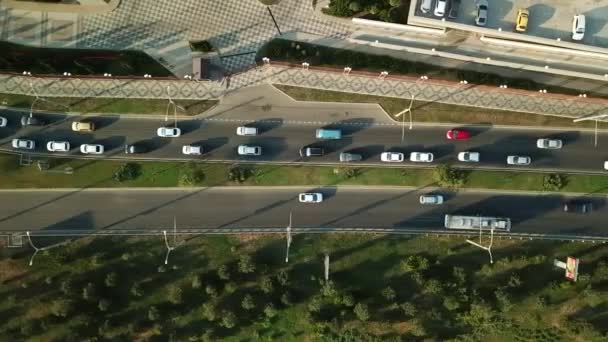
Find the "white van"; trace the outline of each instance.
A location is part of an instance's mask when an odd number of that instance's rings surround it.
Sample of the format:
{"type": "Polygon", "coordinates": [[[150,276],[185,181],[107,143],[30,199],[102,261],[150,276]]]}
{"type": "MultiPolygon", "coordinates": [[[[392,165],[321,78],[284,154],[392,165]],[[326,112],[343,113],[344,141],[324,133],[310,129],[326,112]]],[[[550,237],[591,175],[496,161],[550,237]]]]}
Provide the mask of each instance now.
{"type": "Polygon", "coordinates": [[[446,5],[447,0],[437,0],[436,5],[434,11],[434,15],[438,17],[442,17],[445,15],[446,5]]]}
{"type": "Polygon", "coordinates": [[[578,41],[582,40],[584,36],[585,30],[585,16],[583,15],[575,15],[573,19],[572,34],[572,39],[578,41]]]}
{"type": "Polygon", "coordinates": [[[431,9],[432,4],[432,0],[421,0],[420,10],[424,13],[428,13],[431,9]]]}

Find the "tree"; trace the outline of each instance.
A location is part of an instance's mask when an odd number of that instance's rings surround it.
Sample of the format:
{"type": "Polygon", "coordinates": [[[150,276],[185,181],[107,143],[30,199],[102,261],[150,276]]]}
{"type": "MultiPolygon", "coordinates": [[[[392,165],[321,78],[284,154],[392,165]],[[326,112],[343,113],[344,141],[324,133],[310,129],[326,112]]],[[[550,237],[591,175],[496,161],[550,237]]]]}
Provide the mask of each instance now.
{"type": "Polygon", "coordinates": [[[227,294],[231,294],[235,292],[238,288],[238,286],[233,282],[229,282],[224,285],[224,290],[227,294]]]}
{"type": "Polygon", "coordinates": [[[68,300],[64,299],[58,299],[51,302],[50,310],[53,315],[57,317],[67,317],[72,308],[72,302],[68,300]]]}
{"type": "Polygon", "coordinates": [[[559,174],[552,174],[544,176],[543,181],[543,189],[546,191],[558,191],[564,187],[567,183],[567,179],[565,175],[559,174]]]}
{"type": "Polygon", "coordinates": [[[182,288],[177,285],[170,285],[168,289],[168,301],[174,304],[181,304],[183,299],[182,294],[182,288]]]}
{"type": "Polygon", "coordinates": [[[362,10],[362,6],[356,1],[352,1],[348,6],[348,7],[352,12],[357,13],[361,11],[362,10]]]}
{"type": "Polygon", "coordinates": [[[249,311],[255,308],[255,304],[251,295],[247,294],[246,294],[243,299],[241,303],[242,308],[249,311]]]}
{"type": "Polygon", "coordinates": [[[205,289],[205,292],[212,298],[216,298],[218,294],[216,288],[210,285],[207,285],[205,289]]]}
{"type": "Polygon", "coordinates": [[[362,321],[367,321],[369,318],[369,314],[368,307],[366,304],[362,303],[357,303],[359,304],[356,304],[353,311],[357,318],[362,321]]]}
{"type": "Polygon", "coordinates": [[[119,166],[115,171],[113,177],[115,181],[121,182],[133,180],[137,178],[141,173],[141,168],[140,164],[132,162],[128,162],[119,166]]]}
{"type": "Polygon", "coordinates": [[[117,283],[117,274],[114,272],[109,272],[111,273],[107,274],[104,282],[107,287],[115,287],[117,283]]]}
{"type": "Polygon", "coordinates": [[[288,285],[289,281],[289,274],[287,270],[283,269],[282,269],[280,270],[279,270],[276,276],[278,282],[281,286],[285,286],[288,285]]]}
{"type": "Polygon", "coordinates": [[[237,166],[233,166],[228,172],[228,177],[230,181],[241,183],[246,181],[249,177],[251,174],[251,170],[249,169],[237,166]]]}
{"type": "Polygon", "coordinates": [[[391,7],[397,7],[401,5],[401,1],[403,0],[389,0],[389,3],[391,7]]]}
{"type": "Polygon", "coordinates": [[[236,317],[234,313],[230,311],[226,310],[222,312],[222,318],[220,324],[220,326],[230,329],[234,327],[236,324],[236,317]]]}
{"type": "Polygon", "coordinates": [[[103,312],[105,312],[109,309],[110,303],[109,301],[105,299],[101,299],[98,303],[98,309],[103,312]]]}
{"type": "Polygon", "coordinates": [[[264,314],[270,319],[276,316],[277,314],[277,310],[275,309],[273,304],[268,304],[264,309],[264,314]]]}
{"type": "Polygon", "coordinates": [[[443,305],[447,310],[452,311],[453,311],[459,308],[460,306],[460,304],[457,299],[451,296],[445,296],[443,300],[443,305]]]}
{"type": "Polygon", "coordinates": [[[405,315],[409,317],[413,317],[416,316],[417,312],[416,308],[415,307],[412,303],[408,302],[407,302],[400,304],[399,307],[405,315]]]}
{"type": "Polygon", "coordinates": [[[255,266],[252,262],[251,256],[247,254],[244,254],[239,257],[238,268],[241,273],[251,273],[255,271],[255,266]]]}
{"type": "Polygon", "coordinates": [[[156,306],[150,306],[148,312],[148,319],[151,321],[155,321],[159,319],[160,315],[158,310],[156,306]]]}
{"type": "Polygon", "coordinates": [[[382,290],[382,296],[388,301],[392,301],[394,298],[395,300],[396,295],[395,291],[389,286],[382,290]]]}
{"type": "Polygon", "coordinates": [[[134,297],[139,297],[143,296],[143,291],[140,284],[136,282],[136,283],[133,284],[130,290],[131,295],[136,296],[134,297]]]}
{"type": "Polygon", "coordinates": [[[351,294],[344,294],[341,300],[342,304],[348,307],[352,307],[355,305],[354,298],[351,294]]]}
{"type": "Polygon", "coordinates": [[[291,297],[289,293],[290,292],[286,292],[284,293],[283,293],[280,299],[281,303],[286,306],[290,306],[292,304],[291,301],[291,297]]]}
{"type": "Polygon", "coordinates": [[[230,278],[230,274],[227,266],[225,265],[220,265],[217,270],[218,277],[223,280],[229,280],[230,278]]]}
{"type": "Polygon", "coordinates": [[[201,308],[201,311],[203,318],[209,321],[214,321],[217,317],[215,305],[211,303],[204,303],[201,308]]]}
{"type": "Polygon", "coordinates": [[[461,170],[456,169],[447,164],[439,164],[434,170],[433,175],[436,182],[441,186],[452,187],[456,188],[461,186],[465,183],[466,179],[466,173],[461,170]]]}
{"type": "Polygon", "coordinates": [[[180,169],[179,174],[178,182],[179,186],[189,186],[196,185],[200,183],[204,180],[205,176],[203,170],[198,167],[195,163],[189,162],[180,169]]]}
{"type": "Polygon", "coordinates": [[[96,290],[94,284],[93,285],[90,281],[83,289],[82,291],[82,295],[83,299],[88,300],[90,301],[94,299],[96,295],[96,290]]]}
{"type": "Polygon", "coordinates": [[[68,279],[63,280],[60,285],[60,289],[63,294],[68,295],[72,293],[73,289],[73,284],[72,280],[68,278],[68,279]]]}
{"type": "Polygon", "coordinates": [[[273,290],[273,285],[271,277],[265,276],[260,279],[260,288],[263,292],[267,294],[272,292],[273,290]]]}
{"type": "Polygon", "coordinates": [[[193,289],[199,289],[202,285],[202,281],[200,275],[193,275],[191,285],[193,289]]]}

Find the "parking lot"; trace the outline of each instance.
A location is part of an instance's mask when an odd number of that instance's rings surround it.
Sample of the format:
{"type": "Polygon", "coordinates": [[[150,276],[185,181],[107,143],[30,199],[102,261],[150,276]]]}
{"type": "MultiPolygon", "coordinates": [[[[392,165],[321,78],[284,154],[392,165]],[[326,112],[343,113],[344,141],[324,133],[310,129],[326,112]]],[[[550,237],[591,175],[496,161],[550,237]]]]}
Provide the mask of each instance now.
{"type": "MultiPolygon", "coordinates": [[[[575,14],[583,14],[586,18],[586,26],[585,35],[581,43],[601,47],[608,48],[608,0],[489,0],[488,10],[487,28],[501,29],[508,32],[515,32],[515,23],[518,9],[528,8],[530,14],[527,31],[522,34],[551,39],[559,38],[563,41],[572,41],[572,22],[575,14]]],[[[475,25],[476,7],[476,0],[462,0],[459,9],[457,18],[446,20],[469,25],[475,25]]],[[[420,6],[423,0],[418,0],[417,4],[416,15],[429,18],[440,18],[434,15],[433,11],[438,0],[432,0],[431,10],[427,13],[422,13],[420,6]]]]}

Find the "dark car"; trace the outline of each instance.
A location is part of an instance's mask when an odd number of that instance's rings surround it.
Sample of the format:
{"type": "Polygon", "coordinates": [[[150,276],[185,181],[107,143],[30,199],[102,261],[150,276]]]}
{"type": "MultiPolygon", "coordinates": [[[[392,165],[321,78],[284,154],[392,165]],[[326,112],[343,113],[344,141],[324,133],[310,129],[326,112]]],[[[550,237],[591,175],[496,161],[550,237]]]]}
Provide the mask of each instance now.
{"type": "Polygon", "coordinates": [[[448,2],[448,18],[453,19],[457,18],[458,14],[458,11],[460,6],[461,0],[452,0],[448,2]]]}
{"type": "Polygon", "coordinates": [[[136,154],[148,152],[146,146],[140,143],[137,143],[128,145],[130,144],[125,145],[125,153],[128,154],[136,154]]]}
{"type": "Polygon", "coordinates": [[[38,117],[27,115],[25,115],[21,117],[21,125],[24,126],[41,126],[45,125],[45,121],[38,117]]]}
{"type": "Polygon", "coordinates": [[[585,214],[591,212],[593,209],[593,205],[591,202],[579,201],[571,201],[566,203],[565,202],[563,209],[564,212],[581,213],[585,214]]]}
{"type": "Polygon", "coordinates": [[[324,151],[323,148],[319,147],[306,146],[301,148],[299,153],[301,157],[322,156],[324,155],[324,151]]]}

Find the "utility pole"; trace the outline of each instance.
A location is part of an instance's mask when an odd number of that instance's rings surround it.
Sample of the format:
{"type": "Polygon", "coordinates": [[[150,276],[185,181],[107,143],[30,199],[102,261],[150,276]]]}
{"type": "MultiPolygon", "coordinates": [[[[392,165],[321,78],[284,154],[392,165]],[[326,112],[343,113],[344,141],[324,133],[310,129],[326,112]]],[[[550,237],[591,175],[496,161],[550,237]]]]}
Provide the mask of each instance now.
{"type": "Polygon", "coordinates": [[[324,270],[325,280],[328,281],[329,279],[329,265],[330,259],[329,254],[327,254],[325,255],[324,264],[324,270]]]}
{"type": "Polygon", "coordinates": [[[587,120],[595,120],[594,141],[594,147],[597,147],[598,143],[598,121],[608,116],[608,114],[598,114],[596,115],[586,116],[578,118],[573,120],[573,123],[579,122],[587,120]]]}
{"type": "Polygon", "coordinates": [[[291,234],[292,220],[292,212],[290,212],[289,217],[289,223],[287,227],[286,228],[286,241],[287,239],[286,256],[285,261],[286,263],[288,262],[289,254],[289,250],[292,240],[291,234]]]}

